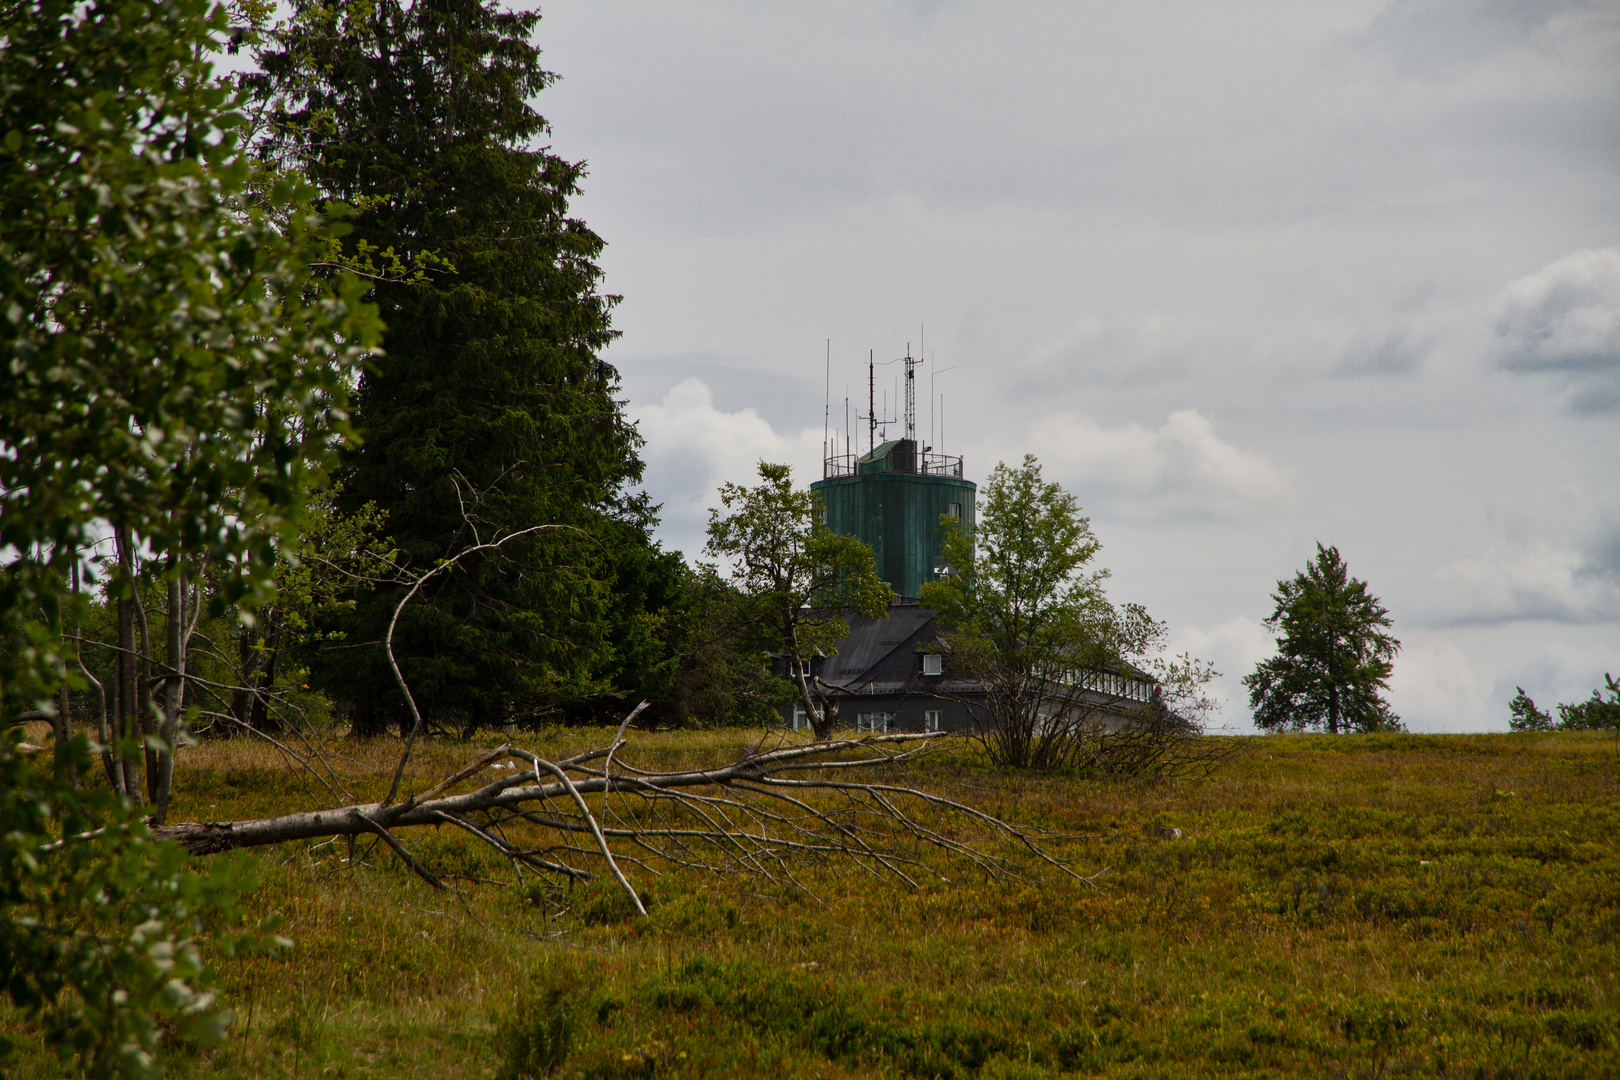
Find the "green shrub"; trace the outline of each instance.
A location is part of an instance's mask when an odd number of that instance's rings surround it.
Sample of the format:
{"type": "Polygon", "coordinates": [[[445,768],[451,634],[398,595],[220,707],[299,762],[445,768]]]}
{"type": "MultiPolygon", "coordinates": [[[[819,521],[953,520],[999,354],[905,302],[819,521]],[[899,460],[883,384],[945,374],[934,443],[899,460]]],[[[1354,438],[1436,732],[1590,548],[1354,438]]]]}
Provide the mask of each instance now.
{"type": "Polygon", "coordinates": [[[498,1028],[498,1043],[503,1055],[496,1080],[540,1080],[553,1074],[572,1054],[582,1027],[582,1018],[592,1003],[590,989],[578,970],[557,965],[543,969],[536,974],[511,1015],[498,1028]]]}

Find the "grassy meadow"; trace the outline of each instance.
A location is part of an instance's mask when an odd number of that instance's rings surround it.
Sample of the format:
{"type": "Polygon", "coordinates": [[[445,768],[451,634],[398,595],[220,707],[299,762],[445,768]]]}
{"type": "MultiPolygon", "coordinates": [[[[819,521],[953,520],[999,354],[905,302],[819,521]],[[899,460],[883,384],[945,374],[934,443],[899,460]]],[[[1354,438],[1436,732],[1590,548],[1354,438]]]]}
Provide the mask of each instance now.
{"type": "MultiPolygon", "coordinates": [[[[1434,1076],[1496,1078],[1620,1076],[1620,759],[1612,736],[1560,732],[1546,735],[1263,737],[1207,780],[1131,784],[995,773],[962,749],[909,769],[908,780],[1009,819],[1069,837],[1052,843],[1095,887],[1045,871],[1035,883],[996,883],[934,855],[925,856],[954,881],[909,890],[847,866],[802,866],[808,896],[752,879],[629,866],[651,913],[635,920],[622,894],[581,886],[560,916],[508,884],[510,870],[454,829],[403,835],[425,861],[454,876],[452,894],[432,891],[371,840],[357,844],[293,845],[246,854],[261,882],[249,901],[254,913],[280,913],[293,946],[273,955],[220,960],[217,975],[237,1018],[224,1045],[174,1058],[173,1074],[233,1078],[472,1077],[521,1074],[590,1077],[943,1077],[1434,1076]]],[[[205,745],[182,755],[173,820],[230,819],[314,806],[321,800],[266,747],[239,741],[205,745]]],[[[734,758],[750,732],[636,734],[626,756],[644,769],[734,758]]],[[[381,795],[397,745],[334,744],[359,796],[381,795]]],[[[494,743],[424,745],[410,772],[419,791],[494,743]]],[[[551,758],[611,740],[611,732],[569,731],[519,741],[551,758]]],[[[51,1075],[49,1061],[34,1056],[17,1075],[51,1075]]]]}

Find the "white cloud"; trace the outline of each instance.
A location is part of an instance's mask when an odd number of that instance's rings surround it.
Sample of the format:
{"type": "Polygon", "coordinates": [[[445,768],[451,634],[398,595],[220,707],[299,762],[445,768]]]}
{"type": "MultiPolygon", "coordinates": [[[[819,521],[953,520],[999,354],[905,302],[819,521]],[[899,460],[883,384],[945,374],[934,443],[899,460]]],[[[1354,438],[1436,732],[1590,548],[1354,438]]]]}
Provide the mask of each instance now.
{"type": "Polygon", "coordinates": [[[694,376],[671,388],[658,404],[632,405],[629,410],[646,442],[643,453],[646,462],[645,487],[664,505],[662,535],[668,543],[694,557],[700,552],[709,508],[717,504],[716,490],[724,482],[757,483],[756,465],[760,460],[793,464],[796,480],[803,484],[820,476],[819,471],[820,433],[805,428],[797,437],[781,435],[751,407],[728,413],[715,407],[710,387],[694,376]]]}
{"type": "Polygon", "coordinates": [[[1620,407],[1620,248],[1575,251],[1506,287],[1500,299],[1496,324],[1500,361],[1508,368],[1521,371],[1562,373],[1575,384],[1577,406],[1594,411],[1620,407]]]}
{"type": "Polygon", "coordinates": [[[1436,572],[1435,580],[1441,591],[1434,608],[1439,621],[1453,623],[1500,623],[1525,620],[1585,623],[1620,619],[1620,588],[1602,572],[1594,570],[1587,556],[1575,550],[1541,542],[1527,545],[1494,545],[1477,556],[1453,561],[1436,572]]]}
{"type": "Polygon", "coordinates": [[[1250,722],[1246,691],[1240,682],[1260,661],[1275,653],[1275,638],[1258,620],[1245,616],[1237,616],[1208,630],[1195,627],[1173,628],[1170,637],[1170,652],[1174,654],[1188,653],[1198,659],[1213,663],[1219,675],[1214,684],[1215,695],[1221,704],[1220,721],[1239,729],[1246,729],[1250,722]]]}
{"type": "Polygon", "coordinates": [[[1470,665],[1468,655],[1454,642],[1409,641],[1395,662],[1390,681],[1390,703],[1409,728],[1417,731],[1462,730],[1474,731],[1507,726],[1505,709],[1499,723],[1493,721],[1490,705],[1492,694],[1491,679],[1477,675],[1470,665]]]}
{"type": "Polygon", "coordinates": [[[1152,429],[1136,424],[1107,428],[1073,414],[1048,417],[1036,423],[1028,436],[1031,450],[1080,493],[1083,502],[1100,492],[1123,514],[1179,512],[1220,516],[1242,512],[1270,502],[1282,488],[1280,474],[1264,457],[1240,449],[1220,439],[1212,422],[1195,409],[1172,411],[1161,426],[1152,429]]]}

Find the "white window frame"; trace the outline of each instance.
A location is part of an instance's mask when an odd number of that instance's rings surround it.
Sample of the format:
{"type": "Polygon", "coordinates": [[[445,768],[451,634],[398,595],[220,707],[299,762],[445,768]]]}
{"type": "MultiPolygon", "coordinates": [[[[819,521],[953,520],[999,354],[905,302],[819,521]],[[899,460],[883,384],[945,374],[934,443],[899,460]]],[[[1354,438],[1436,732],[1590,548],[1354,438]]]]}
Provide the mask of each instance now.
{"type": "Polygon", "coordinates": [[[943,655],[938,653],[922,653],[922,676],[941,676],[943,672],[943,655]]]}
{"type": "Polygon", "coordinates": [[[810,727],[808,713],[802,701],[795,701],[793,706],[790,724],[792,730],[796,731],[810,727]]]}
{"type": "Polygon", "coordinates": [[[858,733],[865,732],[880,734],[884,734],[888,732],[893,719],[893,713],[878,711],[858,713],[856,728],[858,733]]]}
{"type": "Polygon", "coordinates": [[[942,710],[926,710],[924,713],[924,728],[925,732],[938,732],[942,730],[942,710]]]}

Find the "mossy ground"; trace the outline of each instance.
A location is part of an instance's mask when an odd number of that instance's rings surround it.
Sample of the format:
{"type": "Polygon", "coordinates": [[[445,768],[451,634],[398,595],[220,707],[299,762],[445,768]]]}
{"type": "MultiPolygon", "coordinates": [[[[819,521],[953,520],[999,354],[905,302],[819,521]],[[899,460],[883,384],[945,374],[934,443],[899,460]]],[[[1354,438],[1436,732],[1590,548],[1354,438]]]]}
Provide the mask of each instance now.
{"type": "MultiPolygon", "coordinates": [[[[953,882],[910,891],[848,868],[806,868],[812,898],[749,879],[631,868],[650,901],[650,917],[636,921],[613,892],[581,888],[565,916],[528,903],[518,889],[474,881],[509,877],[498,861],[450,830],[408,837],[427,862],[458,875],[452,895],[431,891],[370,843],[350,867],[345,844],[287,846],[250,855],[261,880],[251,908],[281,914],[294,947],[277,955],[220,961],[221,985],[238,1018],[225,1045],[175,1057],[173,1073],[221,1078],[493,1076],[523,1032],[567,1030],[573,1049],[555,1075],[605,1077],[1043,1077],[1328,1076],[1587,1077],[1620,1074],[1620,764],[1612,736],[1558,733],[1548,735],[1272,737],[1251,740],[1251,752],[1203,781],[1131,784],[997,774],[964,752],[919,767],[912,779],[1009,819],[1078,837],[1053,845],[1087,874],[1108,868],[1094,888],[1046,872],[1038,884],[992,883],[955,865],[953,882]]],[[[266,748],[237,742],[204,746],[183,756],[174,820],[235,818],[311,806],[318,797],[266,748]]],[[[636,735],[630,756],[645,768],[732,757],[749,733],[636,735]]],[[[396,745],[337,744],[358,795],[376,798],[396,745]]],[[[430,742],[411,769],[419,787],[465,763],[475,746],[430,742]]],[[[574,731],[524,742],[542,754],[606,742],[603,733],[574,731]]]]}

